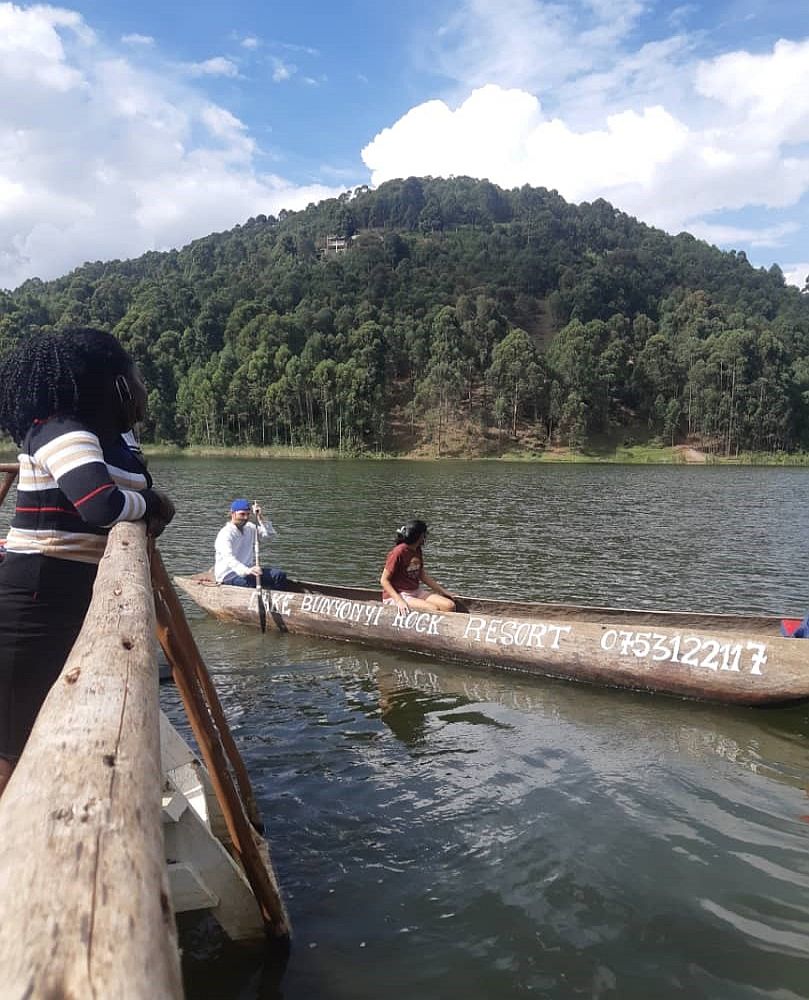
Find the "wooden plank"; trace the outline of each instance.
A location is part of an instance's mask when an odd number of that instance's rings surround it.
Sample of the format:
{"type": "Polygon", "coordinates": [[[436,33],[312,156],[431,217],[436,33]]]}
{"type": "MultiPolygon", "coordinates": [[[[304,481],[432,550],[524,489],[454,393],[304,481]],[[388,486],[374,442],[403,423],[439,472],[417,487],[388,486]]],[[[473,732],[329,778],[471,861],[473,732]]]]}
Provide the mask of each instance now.
{"type": "Polygon", "coordinates": [[[162,711],[160,717],[160,730],[162,771],[186,798],[189,804],[209,827],[213,835],[230,851],[233,847],[225,819],[206,770],[192,749],[174,728],[162,711]]]}
{"type": "Polygon", "coordinates": [[[156,656],[153,607],[144,524],[123,523],[112,529],[84,627],[59,678],[43,706],[24,753],[0,801],[0,964],[3,996],[33,998],[74,997],[160,998],[182,996],[176,934],[163,853],[156,656]]]}
{"type": "Polygon", "coordinates": [[[245,944],[266,945],[265,926],[250,885],[238,864],[215,838],[193,809],[186,809],[176,823],[167,823],[164,827],[165,852],[170,864],[186,864],[214,901],[208,904],[187,899],[175,901],[178,912],[201,905],[209,906],[211,913],[231,940],[245,944]]]}
{"type": "Polygon", "coordinates": [[[168,875],[172,898],[177,913],[203,909],[210,909],[218,905],[219,899],[204,883],[192,865],[182,862],[168,864],[168,875]]]}
{"type": "Polygon", "coordinates": [[[189,803],[185,796],[178,790],[167,792],[165,786],[162,797],[162,817],[164,824],[168,822],[178,822],[183,813],[190,807],[189,803]]]}

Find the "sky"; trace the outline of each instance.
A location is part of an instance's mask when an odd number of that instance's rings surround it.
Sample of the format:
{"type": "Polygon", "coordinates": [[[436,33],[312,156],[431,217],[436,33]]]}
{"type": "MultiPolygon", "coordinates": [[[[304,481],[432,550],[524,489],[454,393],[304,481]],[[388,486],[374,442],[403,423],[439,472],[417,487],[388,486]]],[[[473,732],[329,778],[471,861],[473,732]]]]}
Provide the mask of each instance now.
{"type": "Polygon", "coordinates": [[[0,3],[0,288],[14,288],[29,277],[54,278],[89,260],[107,260],[176,247],[254,216],[298,209],[353,187],[414,175],[484,177],[506,188],[527,184],[555,189],[572,203],[605,198],[632,216],[673,233],[685,230],[724,249],[744,250],[755,266],[781,265],[787,280],[802,287],[809,274],[809,24],[807,0],[704,0],[680,5],[662,0],[289,0],[138,0],[83,0],[63,6],[0,3]]]}

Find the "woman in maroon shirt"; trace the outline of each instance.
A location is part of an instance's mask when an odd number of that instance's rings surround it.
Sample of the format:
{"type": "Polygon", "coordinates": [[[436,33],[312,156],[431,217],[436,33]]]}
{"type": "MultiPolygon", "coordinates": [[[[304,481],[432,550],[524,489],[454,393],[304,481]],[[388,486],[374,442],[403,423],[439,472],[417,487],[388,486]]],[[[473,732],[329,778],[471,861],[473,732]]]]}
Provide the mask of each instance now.
{"type": "Polygon", "coordinates": [[[388,604],[394,603],[402,611],[415,609],[451,612],[456,610],[455,602],[450,594],[426,572],[423,561],[422,548],[428,532],[427,524],[420,520],[412,520],[397,531],[395,547],[388,553],[380,581],[383,591],[383,603],[388,604]]]}

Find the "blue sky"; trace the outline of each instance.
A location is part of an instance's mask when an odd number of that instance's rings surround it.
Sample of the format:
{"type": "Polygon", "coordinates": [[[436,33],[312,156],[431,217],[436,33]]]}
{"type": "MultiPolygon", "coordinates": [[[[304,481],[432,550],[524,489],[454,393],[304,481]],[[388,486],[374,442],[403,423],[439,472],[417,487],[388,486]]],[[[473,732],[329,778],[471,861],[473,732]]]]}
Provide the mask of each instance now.
{"type": "Polygon", "coordinates": [[[29,276],[54,277],[87,260],[126,257],[175,246],[256,215],[297,208],[355,186],[413,174],[470,174],[510,187],[526,183],[554,188],[573,202],[605,197],[625,211],[671,232],[687,230],[724,248],[743,249],[757,266],[779,262],[790,280],[801,285],[809,272],[809,36],[805,0],[729,0],[678,5],[650,0],[453,0],[380,2],[222,2],[85,0],[60,7],[0,3],[0,287],[14,287],[29,276]]]}

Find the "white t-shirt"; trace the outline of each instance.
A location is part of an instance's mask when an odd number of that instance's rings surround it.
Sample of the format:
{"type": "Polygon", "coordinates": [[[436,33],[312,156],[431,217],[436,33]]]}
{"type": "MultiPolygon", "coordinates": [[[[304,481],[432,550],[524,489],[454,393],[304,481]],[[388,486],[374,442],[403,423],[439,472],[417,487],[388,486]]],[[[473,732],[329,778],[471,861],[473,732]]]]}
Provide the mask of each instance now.
{"type": "MultiPolygon", "coordinates": [[[[221,583],[227,574],[233,572],[240,576],[247,576],[255,563],[256,526],[251,522],[247,522],[241,530],[230,520],[218,533],[215,544],[215,556],[214,575],[217,582],[221,583]]],[[[258,528],[259,538],[267,538],[277,534],[270,520],[265,520],[258,528]]]]}

